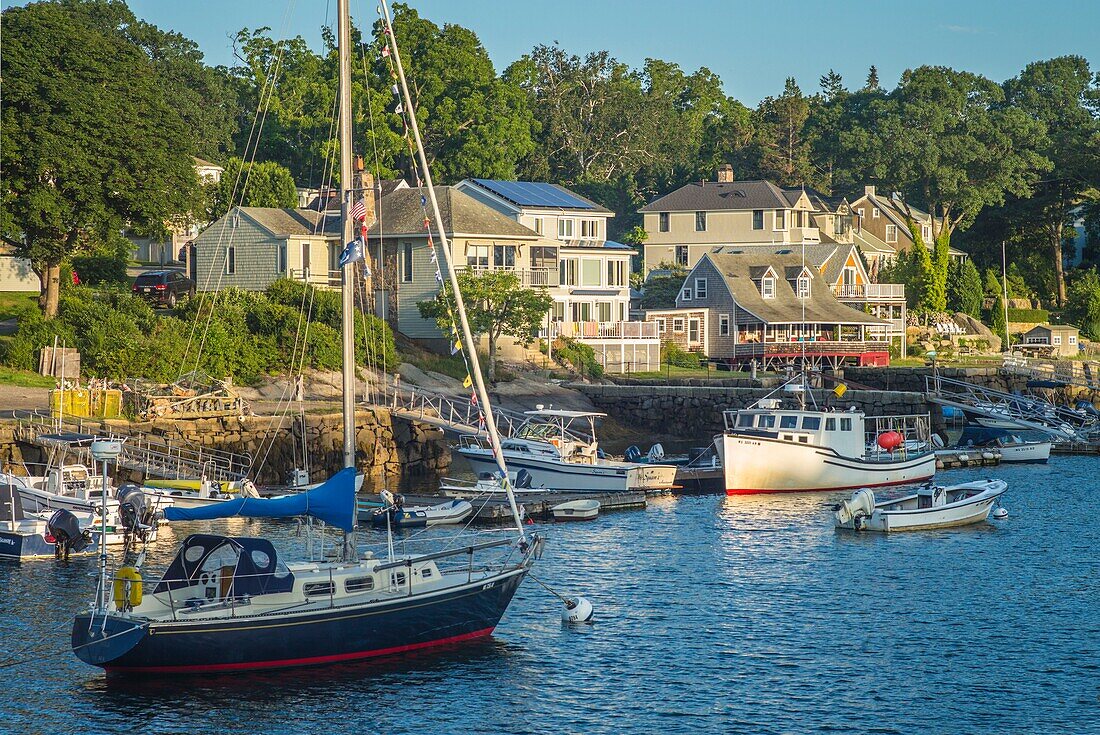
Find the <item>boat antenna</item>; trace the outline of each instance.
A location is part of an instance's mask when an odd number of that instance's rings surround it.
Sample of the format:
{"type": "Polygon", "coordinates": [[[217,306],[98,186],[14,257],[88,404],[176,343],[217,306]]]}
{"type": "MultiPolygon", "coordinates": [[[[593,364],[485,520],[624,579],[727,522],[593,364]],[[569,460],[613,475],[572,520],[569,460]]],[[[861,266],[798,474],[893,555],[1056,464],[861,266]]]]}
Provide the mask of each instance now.
{"type": "Polygon", "coordinates": [[[511,511],[521,540],[526,540],[526,534],[510,481],[492,408],[482,373],[479,359],[466,313],[463,298],[452,259],[448,237],[442,218],[417,120],[416,111],[409,90],[394,31],[389,7],[386,0],[380,0],[383,20],[383,30],[391,50],[405,107],[417,150],[417,155],[423,172],[425,185],[440,243],[440,248],[454,296],[456,309],[462,331],[463,345],[469,356],[472,375],[489,439],[499,471],[501,484],[506,493],[511,511]]]}

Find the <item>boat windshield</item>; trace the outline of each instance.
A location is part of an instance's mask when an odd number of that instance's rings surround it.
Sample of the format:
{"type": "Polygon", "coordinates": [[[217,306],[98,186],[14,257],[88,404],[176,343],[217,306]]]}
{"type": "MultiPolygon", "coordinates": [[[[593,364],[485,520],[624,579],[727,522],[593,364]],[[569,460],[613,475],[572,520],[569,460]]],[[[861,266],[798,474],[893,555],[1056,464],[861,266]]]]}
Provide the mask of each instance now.
{"type": "Polygon", "coordinates": [[[517,433],[517,438],[543,442],[560,439],[564,436],[565,440],[580,443],[590,443],[591,438],[573,429],[573,427],[557,423],[550,423],[533,419],[530,419],[521,426],[517,433]]]}

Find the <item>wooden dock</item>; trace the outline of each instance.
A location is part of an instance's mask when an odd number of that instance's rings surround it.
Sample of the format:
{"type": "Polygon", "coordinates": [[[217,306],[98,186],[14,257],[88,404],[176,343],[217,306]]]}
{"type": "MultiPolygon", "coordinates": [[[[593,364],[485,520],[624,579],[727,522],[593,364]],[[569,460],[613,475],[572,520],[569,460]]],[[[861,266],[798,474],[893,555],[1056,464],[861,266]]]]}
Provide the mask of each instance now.
{"type": "Polygon", "coordinates": [[[1100,441],[1096,442],[1056,442],[1052,445],[1051,454],[1072,455],[1100,455],[1100,441]]]}
{"type": "Polygon", "coordinates": [[[998,450],[989,448],[975,448],[973,449],[945,449],[936,451],[936,462],[937,470],[986,466],[995,466],[1000,464],[1002,456],[998,450]]]}
{"type": "MultiPolygon", "coordinates": [[[[517,503],[523,507],[526,517],[536,520],[552,520],[552,507],[564,502],[585,499],[594,499],[600,501],[600,513],[633,509],[644,509],[647,505],[647,496],[644,491],[613,493],[554,492],[538,493],[524,493],[517,497],[517,503]]],[[[503,497],[471,497],[467,498],[475,507],[473,522],[488,525],[506,525],[512,522],[511,512],[507,499],[503,497]]],[[[416,495],[404,494],[405,506],[429,506],[447,502],[455,498],[436,495],[416,495]]],[[[380,507],[381,501],[377,494],[360,495],[360,509],[367,507],[380,507]]]]}

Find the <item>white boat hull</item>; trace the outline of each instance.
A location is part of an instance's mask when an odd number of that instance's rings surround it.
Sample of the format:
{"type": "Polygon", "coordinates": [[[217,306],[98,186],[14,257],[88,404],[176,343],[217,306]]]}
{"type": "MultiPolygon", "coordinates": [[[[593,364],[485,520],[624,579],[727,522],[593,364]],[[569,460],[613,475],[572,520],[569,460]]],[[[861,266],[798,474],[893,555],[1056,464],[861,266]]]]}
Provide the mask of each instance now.
{"type": "MultiPolygon", "coordinates": [[[[46,513],[60,509],[68,510],[77,514],[96,514],[100,512],[101,500],[94,496],[87,499],[54,494],[28,485],[23,485],[18,487],[23,509],[28,513],[46,513]]],[[[117,515],[118,503],[113,497],[109,497],[107,501],[108,518],[117,515]]],[[[113,495],[114,489],[108,491],[113,495]]]]}
{"type": "Polygon", "coordinates": [[[551,511],[555,520],[564,521],[571,521],[590,520],[594,519],[598,516],[600,508],[600,501],[592,500],[579,500],[577,501],[567,502],[552,507],[551,511]]]}
{"type": "MultiPolygon", "coordinates": [[[[677,468],[672,465],[653,465],[606,461],[595,464],[564,461],[550,456],[532,456],[531,454],[505,450],[504,457],[510,471],[526,470],[531,476],[533,486],[553,491],[580,492],[601,492],[610,493],[636,490],[667,489],[674,486],[677,468]]],[[[473,447],[463,447],[456,450],[468,460],[474,472],[478,474],[485,472],[495,474],[498,469],[491,450],[473,447]]]]}
{"type": "Polygon", "coordinates": [[[726,493],[732,495],[788,492],[833,491],[866,487],[877,487],[920,482],[933,477],[936,469],[935,455],[931,451],[894,460],[871,461],[841,456],[831,449],[764,437],[724,434],[715,438],[722,460],[726,493]]]}
{"type": "Polygon", "coordinates": [[[848,520],[836,519],[836,527],[842,529],[887,532],[938,529],[969,525],[981,522],[987,519],[994,505],[1007,488],[1006,482],[997,480],[990,480],[962,484],[944,488],[949,497],[956,496],[957,500],[935,507],[918,507],[918,494],[892,500],[875,503],[874,510],[869,516],[857,516],[848,520]]]}
{"type": "Polygon", "coordinates": [[[1028,442],[1021,444],[1013,444],[995,447],[1001,453],[1001,461],[1005,463],[1044,463],[1049,460],[1052,444],[1048,440],[1038,442],[1028,442]]]}

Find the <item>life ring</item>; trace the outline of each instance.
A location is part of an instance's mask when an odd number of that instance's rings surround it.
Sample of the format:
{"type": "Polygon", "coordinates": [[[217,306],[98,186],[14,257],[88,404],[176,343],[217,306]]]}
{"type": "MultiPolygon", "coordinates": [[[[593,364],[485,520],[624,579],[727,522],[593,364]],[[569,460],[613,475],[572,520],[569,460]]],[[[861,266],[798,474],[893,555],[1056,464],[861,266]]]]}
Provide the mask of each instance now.
{"type": "Polygon", "coordinates": [[[115,576],[113,584],[113,598],[118,610],[131,609],[141,604],[142,599],[142,578],[138,570],[130,565],[119,569],[115,576]]]}

